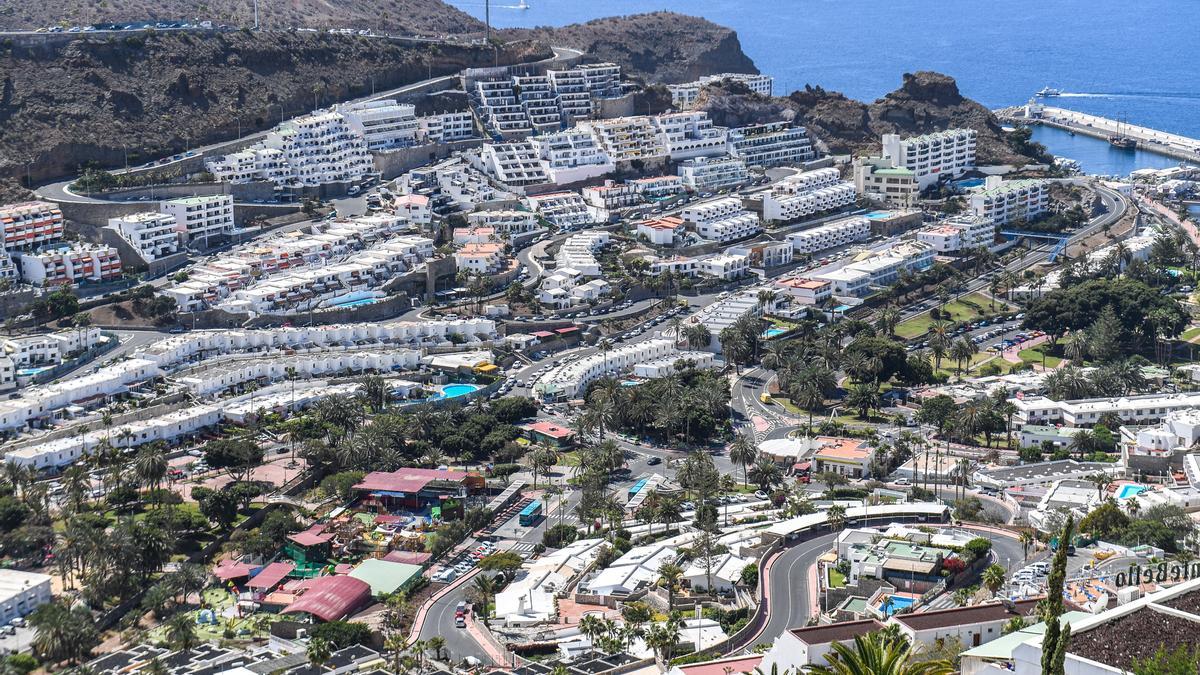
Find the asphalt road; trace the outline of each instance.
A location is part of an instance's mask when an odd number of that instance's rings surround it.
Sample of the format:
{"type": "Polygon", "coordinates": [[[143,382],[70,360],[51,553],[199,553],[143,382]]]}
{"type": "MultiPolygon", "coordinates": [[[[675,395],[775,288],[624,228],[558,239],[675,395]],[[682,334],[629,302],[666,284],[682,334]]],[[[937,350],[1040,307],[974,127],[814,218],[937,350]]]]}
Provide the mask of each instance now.
{"type": "Polygon", "coordinates": [[[822,554],[831,548],[836,539],[837,533],[829,533],[796,545],[783,551],[772,564],[769,578],[768,619],[759,635],[747,646],[751,647],[757,644],[771,644],[788,629],[805,625],[811,614],[810,610],[815,589],[809,587],[808,570],[822,554]]]}
{"type": "Polygon", "coordinates": [[[455,623],[455,609],[458,603],[466,600],[467,594],[472,585],[472,581],[467,581],[434,603],[427,613],[420,634],[420,640],[426,640],[439,635],[445,639],[447,652],[453,661],[459,662],[469,656],[479,659],[482,663],[490,663],[491,659],[479,644],[465,628],[456,628],[455,623]]]}

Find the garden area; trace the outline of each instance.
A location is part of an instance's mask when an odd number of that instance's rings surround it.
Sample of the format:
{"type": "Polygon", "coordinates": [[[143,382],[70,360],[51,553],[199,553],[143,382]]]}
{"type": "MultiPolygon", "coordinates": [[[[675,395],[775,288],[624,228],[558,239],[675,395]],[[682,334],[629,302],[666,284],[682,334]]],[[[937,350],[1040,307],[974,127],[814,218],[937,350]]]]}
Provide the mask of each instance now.
{"type": "Polygon", "coordinates": [[[914,317],[897,324],[895,334],[901,338],[912,339],[925,334],[937,321],[948,321],[958,323],[969,322],[988,317],[994,314],[1007,312],[1011,308],[1005,303],[998,303],[978,292],[974,292],[951,301],[920,316],[914,317]]]}

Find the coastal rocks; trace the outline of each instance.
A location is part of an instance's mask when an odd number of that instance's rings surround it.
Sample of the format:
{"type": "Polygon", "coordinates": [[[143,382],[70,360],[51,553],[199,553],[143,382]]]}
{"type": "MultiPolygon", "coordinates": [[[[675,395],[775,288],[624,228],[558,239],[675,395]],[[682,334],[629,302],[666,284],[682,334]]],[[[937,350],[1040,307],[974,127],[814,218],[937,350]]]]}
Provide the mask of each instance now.
{"type": "Polygon", "coordinates": [[[579,49],[599,60],[615,62],[623,67],[627,76],[657,83],[676,83],[694,80],[703,75],[725,72],[758,73],[752,61],[743,53],[736,32],[702,18],[661,11],[650,13],[600,19],[558,28],[512,29],[503,32],[505,38],[531,38],[549,44],[579,49]]]}

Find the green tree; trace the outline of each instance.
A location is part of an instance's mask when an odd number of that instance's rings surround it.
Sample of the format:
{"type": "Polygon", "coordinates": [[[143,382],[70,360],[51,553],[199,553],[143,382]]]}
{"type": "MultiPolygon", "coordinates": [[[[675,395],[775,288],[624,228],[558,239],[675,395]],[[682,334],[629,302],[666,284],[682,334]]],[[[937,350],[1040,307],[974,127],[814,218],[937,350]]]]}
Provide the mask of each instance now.
{"type": "Polygon", "coordinates": [[[167,639],[174,648],[186,651],[196,646],[199,642],[193,617],[188,613],[179,613],[172,617],[167,625],[167,639]]]}
{"type": "Polygon", "coordinates": [[[1073,515],[1068,513],[1058,538],[1060,544],[1054,555],[1047,581],[1047,596],[1039,604],[1039,614],[1046,627],[1042,642],[1041,668],[1044,675],[1064,675],[1065,658],[1071,635],[1070,625],[1060,621],[1064,613],[1063,592],[1066,575],[1068,542],[1072,541],[1073,529],[1073,515]]]}
{"type": "Polygon", "coordinates": [[[835,641],[831,646],[833,651],[827,655],[828,666],[812,666],[809,671],[814,675],[950,675],[956,671],[951,664],[944,660],[917,662],[910,643],[906,640],[886,639],[877,632],[855,636],[853,645],[835,641]]]}

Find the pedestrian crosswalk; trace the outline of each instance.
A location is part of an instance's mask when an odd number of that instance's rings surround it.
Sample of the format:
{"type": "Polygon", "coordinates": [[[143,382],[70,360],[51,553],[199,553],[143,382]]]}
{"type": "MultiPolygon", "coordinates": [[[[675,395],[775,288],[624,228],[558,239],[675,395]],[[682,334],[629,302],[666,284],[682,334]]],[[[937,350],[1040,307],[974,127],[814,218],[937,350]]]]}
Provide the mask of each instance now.
{"type": "Polygon", "coordinates": [[[517,542],[509,550],[520,555],[524,558],[530,557],[533,553],[535,549],[535,544],[530,542],[517,542]]]}

